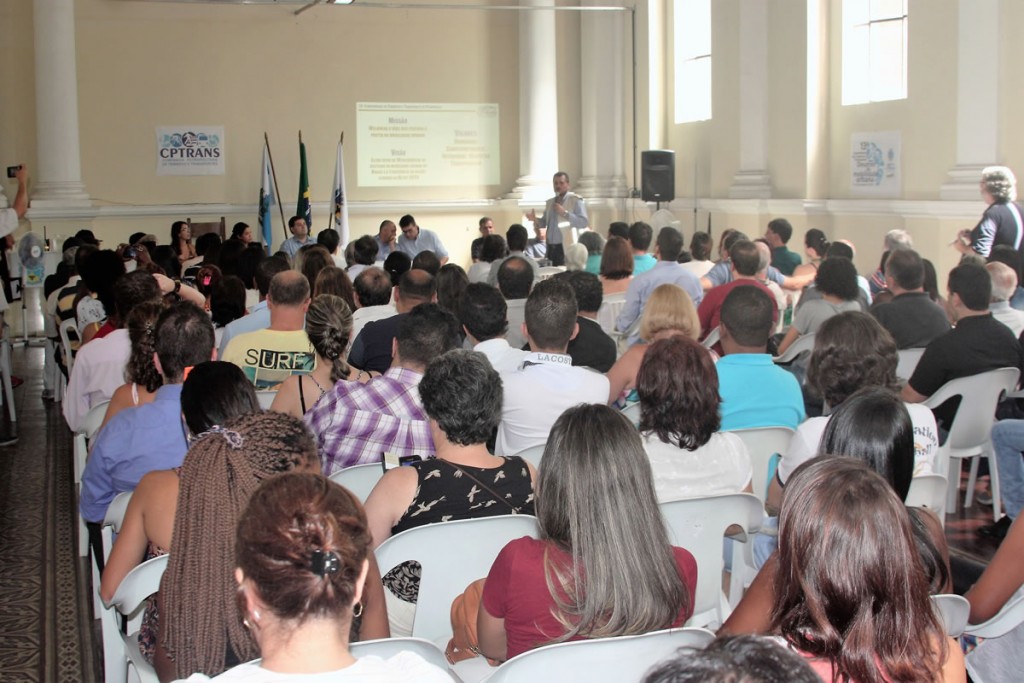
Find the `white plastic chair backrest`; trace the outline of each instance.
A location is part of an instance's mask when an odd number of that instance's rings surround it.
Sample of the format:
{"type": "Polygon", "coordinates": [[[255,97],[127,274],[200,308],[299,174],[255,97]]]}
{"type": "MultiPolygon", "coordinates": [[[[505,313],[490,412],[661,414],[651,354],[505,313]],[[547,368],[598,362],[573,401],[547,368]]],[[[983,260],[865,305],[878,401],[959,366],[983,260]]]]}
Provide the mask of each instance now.
{"type": "Polygon", "coordinates": [[[541,444],[526,449],[520,452],[515,454],[534,465],[535,468],[539,470],[546,444],[541,444]]]}
{"type": "Polygon", "coordinates": [[[626,417],[627,417],[634,426],[638,426],[641,418],[641,404],[638,402],[627,405],[621,412],[626,417]]]}
{"type": "Polygon", "coordinates": [[[751,459],[753,472],[752,481],[752,491],[763,503],[766,497],[769,480],[769,467],[772,457],[776,454],[786,455],[795,430],[785,427],[763,427],[735,430],[730,432],[740,438],[746,446],[751,459]]]}
{"type": "Polygon", "coordinates": [[[396,637],[351,643],[348,650],[354,657],[359,658],[366,656],[376,656],[387,659],[402,652],[412,652],[428,662],[444,670],[448,670],[450,666],[442,649],[433,642],[421,638],[405,637],[396,637]]]}
{"type": "Polygon", "coordinates": [[[948,486],[947,477],[936,474],[922,474],[912,478],[905,504],[909,507],[921,507],[928,508],[938,516],[940,521],[944,521],[945,506],[948,486]]]}
{"type": "Polygon", "coordinates": [[[783,354],[777,356],[773,359],[775,363],[788,363],[794,360],[803,353],[812,351],[814,347],[815,334],[804,334],[797,338],[787,349],[783,354]]]}
{"type": "Polygon", "coordinates": [[[545,280],[559,273],[565,272],[566,268],[563,266],[545,266],[538,269],[538,279],[541,281],[545,280]]]}
{"type": "Polygon", "coordinates": [[[259,405],[262,410],[269,410],[277,394],[277,391],[269,390],[256,391],[257,400],[259,405]]]}
{"type": "Polygon", "coordinates": [[[106,414],[110,401],[107,400],[92,406],[88,412],[82,420],[81,427],[81,431],[85,436],[87,440],[91,440],[96,434],[106,414]]]}
{"type": "Polygon", "coordinates": [[[72,318],[61,322],[59,328],[59,334],[61,341],[61,347],[64,358],[65,365],[69,376],[70,376],[74,359],[71,343],[70,333],[73,331],[77,341],[78,337],[78,332],[75,319],[72,318]]]}
{"type": "Polygon", "coordinates": [[[1024,591],[1018,590],[996,615],[987,621],[976,625],[968,624],[964,630],[966,634],[984,638],[995,638],[1005,635],[1020,625],[1024,623],[1024,591]]]}
{"type": "Polygon", "coordinates": [[[951,380],[938,389],[933,395],[923,402],[924,406],[934,409],[949,399],[960,395],[970,399],[961,401],[951,425],[946,445],[951,451],[977,449],[988,442],[995,415],[996,405],[1002,392],[1014,390],[1021,372],[1016,368],[1000,368],[971,376],[951,380]]]}
{"type": "Polygon", "coordinates": [[[383,468],[381,464],[372,464],[358,465],[342,469],[331,474],[329,478],[349,490],[361,501],[365,501],[383,474],[383,468]]]}
{"type": "Polygon", "coordinates": [[[120,532],[126,510],[131,499],[132,491],[120,493],[114,497],[107,509],[101,530],[102,547],[104,563],[109,559],[114,539],[114,535],[120,532]]]}
{"type": "Polygon", "coordinates": [[[504,663],[487,679],[489,683],[534,683],[538,681],[586,681],[590,683],[620,683],[626,681],[640,681],[647,671],[661,661],[675,655],[680,646],[703,650],[714,638],[713,633],[705,629],[695,628],[680,628],[653,632],[641,635],[574,641],[541,647],[521,654],[504,663]]]}
{"type": "Polygon", "coordinates": [[[760,529],[764,514],[763,505],[757,497],[748,493],[738,493],[660,503],[660,507],[672,545],[684,548],[692,554],[697,562],[698,576],[693,613],[697,615],[719,607],[722,590],[721,575],[724,567],[723,554],[723,539],[726,529],[733,524],[739,525],[749,536],[760,529]]]}
{"type": "Polygon", "coordinates": [[[616,329],[615,325],[616,319],[625,305],[625,292],[605,296],[597,314],[597,320],[602,329],[608,334],[612,334],[616,329]]]}
{"type": "Polygon", "coordinates": [[[911,376],[923,354],[925,348],[911,348],[898,351],[898,362],[896,372],[898,378],[904,380],[908,380],[911,376]]]}
{"type": "MultiPolygon", "coordinates": [[[[132,569],[122,580],[111,600],[106,604],[101,616],[106,668],[116,667],[118,675],[122,672],[127,673],[127,662],[131,661],[141,682],[146,683],[158,681],[155,672],[144,660],[139,652],[135,631],[140,620],[143,607],[147,598],[158,591],[162,576],[167,566],[169,555],[163,555],[144,562],[132,569]],[[129,617],[129,633],[123,633],[121,626],[121,615],[129,617]],[[120,656],[116,663],[107,658],[116,658],[116,644],[119,640],[121,644],[120,656]]],[[[111,681],[111,675],[106,680],[111,681]]]]}
{"type": "Polygon", "coordinates": [[[970,611],[970,604],[963,596],[951,594],[931,595],[932,605],[948,636],[957,639],[964,631],[967,624],[970,611]]]}
{"type": "Polygon", "coordinates": [[[713,329],[712,329],[701,343],[704,347],[709,349],[711,348],[720,341],[720,327],[717,326],[713,329]]]}
{"type": "Polygon", "coordinates": [[[471,582],[486,577],[498,553],[509,541],[526,536],[538,538],[539,530],[536,518],[529,515],[503,515],[499,516],[431,524],[404,531],[383,542],[374,552],[382,575],[404,561],[417,560],[421,566],[421,577],[412,635],[434,641],[451,636],[450,608],[454,598],[462,593],[471,582]]]}

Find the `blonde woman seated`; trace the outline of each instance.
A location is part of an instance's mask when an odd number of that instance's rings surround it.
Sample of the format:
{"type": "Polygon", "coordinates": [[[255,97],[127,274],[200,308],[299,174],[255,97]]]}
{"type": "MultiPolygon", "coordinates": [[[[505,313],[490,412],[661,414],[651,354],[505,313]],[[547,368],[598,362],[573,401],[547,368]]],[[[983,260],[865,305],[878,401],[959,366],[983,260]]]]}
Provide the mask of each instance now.
{"type": "Polygon", "coordinates": [[[271,407],[274,411],[286,413],[301,418],[328,391],[339,381],[357,381],[365,383],[373,376],[379,374],[356,369],[345,362],[344,353],[349,342],[352,330],[352,313],[348,305],[340,296],[322,294],[313,298],[305,316],[305,330],[316,355],[316,363],[313,371],[307,374],[290,376],[280,385],[271,407]]]}
{"type": "MultiPolygon", "coordinates": [[[[636,402],[635,389],[637,373],[651,342],[676,336],[682,336],[695,340],[699,337],[701,330],[698,314],[688,294],[681,288],[672,284],[663,284],[654,289],[646,303],[640,320],[639,335],[642,341],[631,346],[616,362],[607,374],[610,383],[609,404],[616,403],[622,405],[636,402]]],[[[706,351],[709,355],[717,360],[712,351],[706,351]]]]}
{"type": "Polygon", "coordinates": [[[616,294],[625,293],[632,278],[634,265],[632,249],[628,241],[620,237],[611,237],[607,242],[601,255],[599,276],[602,284],[603,294],[606,296],[616,294]]]}
{"type": "Polygon", "coordinates": [[[640,634],[683,624],[691,615],[697,576],[696,561],[687,550],[671,546],[654,496],[651,471],[638,434],[626,417],[606,405],[582,404],[565,411],[554,424],[542,460],[537,489],[544,491],[536,506],[541,538],[522,537],[507,544],[497,557],[486,579],[477,624],[480,651],[491,659],[505,660],[542,645],[580,639],[640,634]]]}
{"type": "Polygon", "coordinates": [[[707,349],[691,339],[678,335],[652,343],[648,348],[637,377],[637,388],[641,409],[639,428],[654,476],[654,483],[659,502],[712,495],[752,491],[752,466],[747,447],[737,435],[720,431],[720,404],[718,375],[707,349]]]}
{"type": "MultiPolygon", "coordinates": [[[[211,680],[224,682],[271,683],[326,681],[372,683],[415,681],[427,683],[451,683],[447,673],[410,652],[400,652],[385,660],[375,655],[356,659],[349,650],[349,635],[354,617],[362,613],[362,594],[368,578],[370,537],[363,508],[350,492],[318,474],[289,473],[270,478],[253,494],[237,525],[234,578],[237,582],[240,618],[255,639],[261,659],[237,666],[211,680]]],[[[187,680],[196,683],[212,679],[197,673],[187,680]]]]}

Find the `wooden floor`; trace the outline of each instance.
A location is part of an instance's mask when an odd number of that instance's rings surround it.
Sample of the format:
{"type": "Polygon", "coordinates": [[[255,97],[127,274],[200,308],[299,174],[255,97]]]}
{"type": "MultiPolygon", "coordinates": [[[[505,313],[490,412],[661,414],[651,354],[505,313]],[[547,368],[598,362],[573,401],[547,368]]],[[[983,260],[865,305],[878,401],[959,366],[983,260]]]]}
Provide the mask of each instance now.
{"type": "MultiPolygon", "coordinates": [[[[61,416],[60,404],[41,400],[43,349],[24,346],[13,351],[14,373],[25,380],[15,391],[19,440],[16,445],[0,448],[0,681],[66,681],[97,680],[101,658],[95,633],[97,622],[91,621],[88,596],[90,578],[84,562],[75,553],[75,504],[71,482],[71,435],[61,416]]],[[[976,535],[975,529],[992,521],[991,508],[975,504],[946,518],[946,534],[950,546],[957,593],[970,586],[998,547],[996,542],[976,535]]],[[[12,428],[5,409],[0,422],[0,435],[12,428]]]]}

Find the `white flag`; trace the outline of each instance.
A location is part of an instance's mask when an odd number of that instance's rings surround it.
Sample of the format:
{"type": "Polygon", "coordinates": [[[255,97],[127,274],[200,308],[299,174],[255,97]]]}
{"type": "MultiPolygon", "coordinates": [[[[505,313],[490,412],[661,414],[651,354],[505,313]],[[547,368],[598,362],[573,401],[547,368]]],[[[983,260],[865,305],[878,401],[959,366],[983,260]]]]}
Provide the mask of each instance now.
{"type": "Polygon", "coordinates": [[[258,220],[263,241],[267,248],[269,253],[272,253],[272,213],[269,208],[277,203],[275,190],[271,171],[269,149],[268,145],[265,141],[262,163],[260,195],[259,200],[259,215],[258,220]]]}
{"type": "Polygon", "coordinates": [[[343,142],[339,141],[337,148],[337,155],[333,189],[333,227],[339,234],[341,248],[343,249],[348,245],[350,237],[347,201],[346,197],[344,163],[343,156],[343,142]]]}

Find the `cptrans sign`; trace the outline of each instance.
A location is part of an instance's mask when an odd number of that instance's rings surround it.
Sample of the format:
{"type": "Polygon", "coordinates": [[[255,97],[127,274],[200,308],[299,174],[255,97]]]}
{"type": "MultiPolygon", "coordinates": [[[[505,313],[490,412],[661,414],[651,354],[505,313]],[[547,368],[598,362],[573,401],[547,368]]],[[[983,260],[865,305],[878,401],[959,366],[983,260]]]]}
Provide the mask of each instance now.
{"type": "Polygon", "coordinates": [[[175,126],[156,128],[157,156],[157,175],[223,175],[225,171],[224,126],[175,126]]]}

